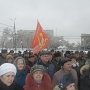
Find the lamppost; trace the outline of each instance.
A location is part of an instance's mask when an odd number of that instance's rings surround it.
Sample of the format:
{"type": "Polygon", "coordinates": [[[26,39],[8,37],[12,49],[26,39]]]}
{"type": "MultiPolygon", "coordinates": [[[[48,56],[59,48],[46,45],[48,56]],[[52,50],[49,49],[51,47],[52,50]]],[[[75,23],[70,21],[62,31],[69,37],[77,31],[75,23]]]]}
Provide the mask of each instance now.
{"type": "Polygon", "coordinates": [[[17,47],[16,40],[16,29],[15,22],[16,18],[13,19],[15,20],[9,19],[12,20],[14,22],[13,29],[13,47],[16,53],[17,48],[15,47],[17,47]]]}
{"type": "Polygon", "coordinates": [[[83,44],[83,49],[85,52],[85,38],[82,38],[81,40],[83,44]]]}

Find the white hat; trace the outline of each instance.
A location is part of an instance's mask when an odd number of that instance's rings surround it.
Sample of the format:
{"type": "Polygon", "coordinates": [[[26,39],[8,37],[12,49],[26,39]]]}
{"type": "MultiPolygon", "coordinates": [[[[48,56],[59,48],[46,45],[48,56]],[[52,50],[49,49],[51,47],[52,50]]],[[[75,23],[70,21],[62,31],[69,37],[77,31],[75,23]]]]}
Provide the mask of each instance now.
{"type": "Polygon", "coordinates": [[[17,70],[16,69],[15,65],[10,63],[5,63],[1,65],[0,68],[0,76],[1,76],[9,72],[12,72],[16,75],[17,70]]]}

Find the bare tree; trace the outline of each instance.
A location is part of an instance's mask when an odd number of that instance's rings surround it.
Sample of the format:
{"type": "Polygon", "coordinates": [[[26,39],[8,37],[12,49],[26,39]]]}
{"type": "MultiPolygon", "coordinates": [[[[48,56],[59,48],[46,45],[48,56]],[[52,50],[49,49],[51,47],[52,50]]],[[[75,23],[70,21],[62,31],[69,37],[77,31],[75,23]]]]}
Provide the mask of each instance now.
{"type": "Polygon", "coordinates": [[[8,42],[12,39],[12,30],[10,28],[6,27],[7,28],[4,28],[2,33],[1,40],[1,44],[2,48],[8,48],[8,44],[7,46],[8,42]]]}

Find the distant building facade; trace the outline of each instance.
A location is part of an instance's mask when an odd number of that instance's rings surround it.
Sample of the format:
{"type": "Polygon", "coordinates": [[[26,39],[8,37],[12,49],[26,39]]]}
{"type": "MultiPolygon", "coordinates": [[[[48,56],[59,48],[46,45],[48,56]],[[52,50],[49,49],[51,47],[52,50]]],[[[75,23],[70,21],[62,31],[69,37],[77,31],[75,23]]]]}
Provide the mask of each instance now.
{"type": "Polygon", "coordinates": [[[81,34],[81,49],[84,50],[90,50],[90,34],[81,34]]]}

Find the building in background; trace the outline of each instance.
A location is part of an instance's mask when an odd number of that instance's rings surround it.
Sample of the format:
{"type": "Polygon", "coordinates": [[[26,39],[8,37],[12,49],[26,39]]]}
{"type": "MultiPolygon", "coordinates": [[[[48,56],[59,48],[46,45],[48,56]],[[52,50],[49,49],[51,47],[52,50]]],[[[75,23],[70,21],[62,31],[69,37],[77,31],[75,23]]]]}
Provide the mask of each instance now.
{"type": "Polygon", "coordinates": [[[84,50],[90,50],[90,34],[81,34],[81,49],[84,50]]]}

